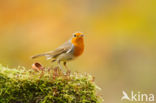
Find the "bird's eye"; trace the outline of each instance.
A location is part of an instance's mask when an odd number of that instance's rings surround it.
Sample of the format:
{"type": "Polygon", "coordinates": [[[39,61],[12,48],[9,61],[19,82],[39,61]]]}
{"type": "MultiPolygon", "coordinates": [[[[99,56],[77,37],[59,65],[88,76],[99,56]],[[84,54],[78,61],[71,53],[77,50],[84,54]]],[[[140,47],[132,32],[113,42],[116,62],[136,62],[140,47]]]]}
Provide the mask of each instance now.
{"type": "Polygon", "coordinates": [[[75,33],[74,36],[75,37],[76,37],[75,33]]]}

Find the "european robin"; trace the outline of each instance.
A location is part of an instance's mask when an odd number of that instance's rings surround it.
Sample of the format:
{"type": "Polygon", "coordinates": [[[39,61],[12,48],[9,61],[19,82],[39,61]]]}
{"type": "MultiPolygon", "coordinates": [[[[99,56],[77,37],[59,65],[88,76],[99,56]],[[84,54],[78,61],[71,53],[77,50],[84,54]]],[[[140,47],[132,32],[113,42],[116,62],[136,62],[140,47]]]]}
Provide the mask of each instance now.
{"type": "Polygon", "coordinates": [[[59,68],[62,69],[60,63],[63,62],[63,63],[67,70],[68,70],[66,63],[67,65],[67,61],[68,61],[72,60],[76,58],[82,54],[84,50],[84,42],[83,35],[84,37],[83,33],[79,32],[75,32],[77,33],[74,33],[72,38],[59,47],[52,51],[36,55],[31,58],[33,59],[43,56],[47,57],[47,59],[52,59],[52,62],[57,61],[59,68]]]}

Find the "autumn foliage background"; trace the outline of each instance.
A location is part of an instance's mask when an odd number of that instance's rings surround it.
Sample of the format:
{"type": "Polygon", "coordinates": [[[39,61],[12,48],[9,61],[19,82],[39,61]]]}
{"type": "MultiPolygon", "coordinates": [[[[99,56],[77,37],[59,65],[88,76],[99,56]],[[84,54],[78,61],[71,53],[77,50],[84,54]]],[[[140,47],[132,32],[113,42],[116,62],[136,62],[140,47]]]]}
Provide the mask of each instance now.
{"type": "MultiPolygon", "coordinates": [[[[72,71],[86,72],[95,76],[97,84],[102,88],[102,93],[106,102],[109,103],[115,102],[120,103],[120,99],[122,94],[122,90],[128,90],[126,91],[137,90],[152,93],[156,93],[156,85],[155,81],[156,75],[156,38],[156,0],[100,0],[96,1],[90,0],[79,0],[75,1],[53,0],[1,0],[0,3],[0,63],[10,67],[25,66],[29,68],[34,61],[29,58],[33,55],[54,49],[70,38],[72,33],[78,31],[84,32],[85,36],[85,46],[86,46],[84,54],[80,58],[68,64],[72,71]]],[[[45,58],[41,58],[37,60],[47,66],[51,63],[44,60],[45,58]]]]}

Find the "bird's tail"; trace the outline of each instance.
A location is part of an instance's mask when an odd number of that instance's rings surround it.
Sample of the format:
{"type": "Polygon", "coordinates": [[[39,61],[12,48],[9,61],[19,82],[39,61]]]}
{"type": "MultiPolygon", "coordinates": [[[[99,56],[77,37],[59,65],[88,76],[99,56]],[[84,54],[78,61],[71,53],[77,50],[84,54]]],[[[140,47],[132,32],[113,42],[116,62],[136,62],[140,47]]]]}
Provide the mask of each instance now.
{"type": "Polygon", "coordinates": [[[46,56],[46,54],[37,54],[39,55],[35,55],[30,58],[35,59],[42,56],[46,56]]]}
{"type": "Polygon", "coordinates": [[[39,57],[45,56],[47,59],[48,60],[52,58],[54,56],[52,56],[48,53],[43,53],[45,54],[40,54],[32,56],[32,57],[30,58],[35,59],[39,57]]]}

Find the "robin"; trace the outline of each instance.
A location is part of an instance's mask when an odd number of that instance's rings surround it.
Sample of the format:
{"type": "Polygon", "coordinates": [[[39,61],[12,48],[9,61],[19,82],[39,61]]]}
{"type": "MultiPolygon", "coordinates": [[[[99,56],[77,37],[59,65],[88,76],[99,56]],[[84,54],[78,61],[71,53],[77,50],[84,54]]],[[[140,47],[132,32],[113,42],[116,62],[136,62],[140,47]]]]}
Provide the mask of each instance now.
{"type": "Polygon", "coordinates": [[[70,70],[67,67],[67,61],[68,61],[72,60],[76,58],[82,54],[84,50],[84,42],[83,35],[84,37],[83,33],[79,32],[75,32],[77,33],[74,33],[72,38],[59,47],[52,51],[41,54],[36,55],[31,58],[33,59],[43,56],[47,57],[47,60],[52,59],[52,63],[53,62],[57,61],[59,68],[62,69],[60,64],[62,61],[64,65],[67,70],[70,70]]]}

